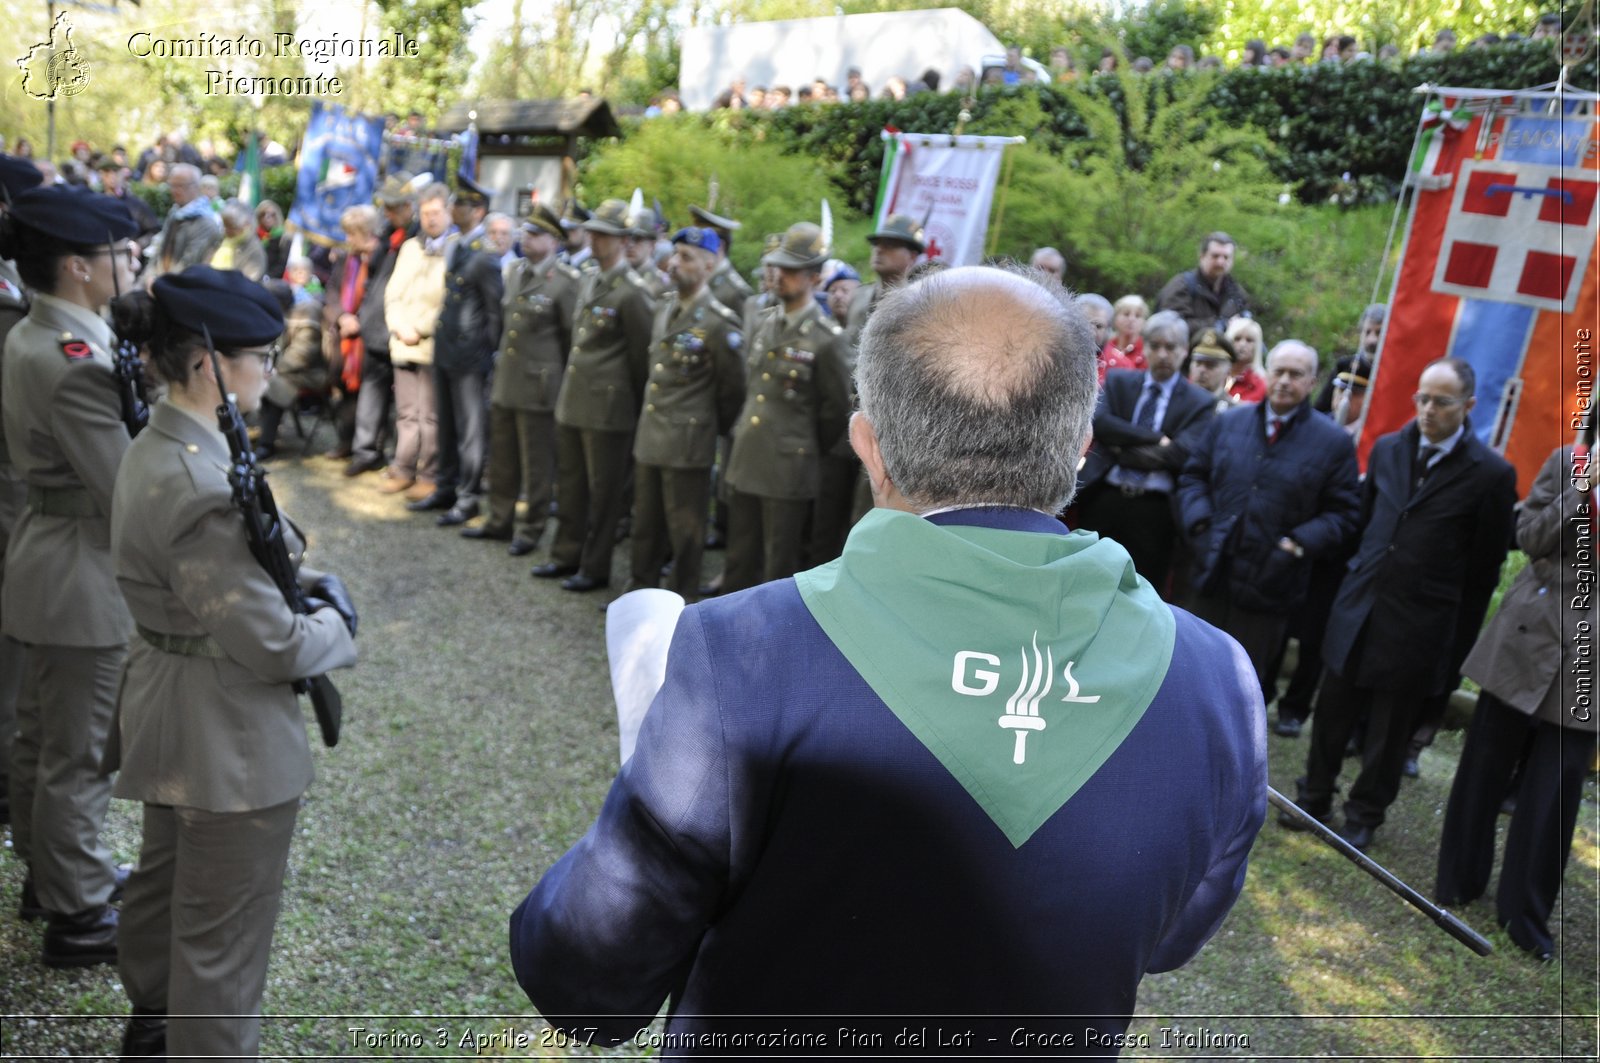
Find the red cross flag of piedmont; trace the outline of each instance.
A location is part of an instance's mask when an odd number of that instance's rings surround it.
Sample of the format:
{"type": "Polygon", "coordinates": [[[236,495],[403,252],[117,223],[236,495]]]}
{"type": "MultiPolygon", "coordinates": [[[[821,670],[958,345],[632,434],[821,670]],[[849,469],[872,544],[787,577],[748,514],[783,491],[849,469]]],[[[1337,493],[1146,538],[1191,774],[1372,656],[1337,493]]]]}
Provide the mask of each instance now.
{"type": "Polygon", "coordinates": [[[1436,88],[1424,108],[1410,180],[1415,190],[1359,445],[1363,462],[1376,438],[1404,426],[1415,414],[1412,398],[1422,367],[1440,356],[1460,357],[1473,367],[1477,381],[1473,431],[1515,465],[1522,485],[1531,483],[1547,455],[1570,435],[1593,398],[1597,296],[1600,171],[1595,93],[1436,88]]]}
{"type": "Polygon", "coordinates": [[[882,135],[886,142],[875,215],[879,229],[891,214],[907,215],[921,220],[927,241],[926,258],[957,266],[978,264],[983,258],[990,210],[1005,147],[1025,142],[1025,138],[905,133],[887,127],[882,135]]]}

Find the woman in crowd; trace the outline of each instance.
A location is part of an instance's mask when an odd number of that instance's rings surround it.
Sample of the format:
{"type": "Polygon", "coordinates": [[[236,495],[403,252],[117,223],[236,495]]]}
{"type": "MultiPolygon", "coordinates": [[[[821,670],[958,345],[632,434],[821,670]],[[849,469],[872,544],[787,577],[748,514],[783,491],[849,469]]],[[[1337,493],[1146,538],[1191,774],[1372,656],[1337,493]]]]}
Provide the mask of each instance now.
{"type": "Polygon", "coordinates": [[[1129,368],[1142,371],[1146,368],[1143,333],[1145,322],[1149,315],[1148,303],[1138,294],[1127,294],[1113,303],[1112,334],[1101,354],[1102,369],[1129,368]]]}
{"type": "MultiPolygon", "coordinates": [[[[195,266],[117,301],[115,309],[122,334],[146,344],[167,391],[121,466],[112,509],[111,536],[117,578],[140,635],[129,656],[117,720],[122,760],[115,796],[144,803],[141,855],[124,900],[119,974],[135,1011],[124,1037],[123,1054],[253,1058],[259,1050],[261,997],[299,799],[313,778],[305,722],[292,682],[355,663],[355,612],[339,579],[300,567],[298,576],[316,611],[296,614],[250,548],[229,483],[230,451],[215,414],[222,391],[234,395],[241,414],[258,408],[285,323],[275,299],[237,272],[195,266]]],[[[305,546],[299,530],[285,518],[282,524],[291,564],[300,562],[305,546]]]]}
{"type": "Polygon", "coordinates": [[[1264,346],[1263,334],[1259,324],[1252,318],[1234,318],[1227,328],[1226,338],[1234,351],[1234,363],[1228,393],[1238,402],[1257,403],[1265,399],[1268,389],[1267,383],[1260,370],[1260,359],[1264,346]]]}

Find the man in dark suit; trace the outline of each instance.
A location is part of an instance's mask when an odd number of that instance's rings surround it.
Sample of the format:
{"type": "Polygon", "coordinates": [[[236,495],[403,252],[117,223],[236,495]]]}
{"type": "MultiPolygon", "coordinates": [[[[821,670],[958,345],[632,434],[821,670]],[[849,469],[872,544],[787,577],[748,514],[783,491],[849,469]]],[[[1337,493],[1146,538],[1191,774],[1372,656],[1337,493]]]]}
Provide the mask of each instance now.
{"type": "Polygon", "coordinates": [[[852,441],[865,466],[876,507],[853,528],[842,557],[820,568],[689,607],[678,620],[662,686],[594,827],[551,869],[511,918],[511,955],[520,984],[545,1017],[614,1045],[647,1027],[670,993],[666,1035],[692,1055],[703,1034],[802,1034],[805,1053],[855,1054],[839,1023],[887,1039],[913,1015],[961,1013],[981,1052],[1014,1050],[1018,1028],[1075,1053],[1112,1057],[1129,1022],[1142,975],[1183,965],[1219,927],[1241,889],[1248,851],[1266,811],[1263,707],[1241,650],[1221,633],[1160,601],[1116,542],[1066,534],[1051,516],[1069,501],[1095,398],[1096,348],[1064,290],[1016,273],[980,267],[941,271],[884,296],[862,336],[852,441]]]}
{"type": "Polygon", "coordinates": [[[1269,391],[1266,402],[1239,406],[1217,415],[1187,462],[1178,486],[1181,523],[1195,548],[1194,613],[1237,638],[1255,666],[1267,702],[1274,698],[1276,674],[1272,670],[1291,610],[1307,596],[1314,561],[1340,551],[1355,532],[1360,500],[1355,449],[1348,435],[1328,417],[1311,409],[1308,401],[1317,381],[1317,352],[1303,342],[1293,339],[1278,343],[1265,360],[1269,391]]]}
{"type": "Polygon", "coordinates": [[[1093,419],[1093,444],[1081,469],[1080,527],[1114,539],[1127,549],[1139,574],[1149,580],[1159,593],[1165,593],[1176,532],[1174,501],[1177,477],[1217,408],[1214,397],[1179,375],[1178,368],[1188,348],[1188,327],[1178,314],[1166,310],[1151,316],[1144,329],[1147,370],[1110,370],[1093,419]]]}
{"type": "Polygon", "coordinates": [[[463,177],[451,206],[453,220],[463,234],[446,254],[445,295],[434,338],[434,378],[438,423],[439,476],[434,494],[409,506],[412,510],[447,509],[436,519],[439,526],[458,526],[478,516],[488,438],[487,386],[501,332],[503,282],[497,253],[487,241],[484,223],[489,202],[486,192],[463,177]]]}
{"type": "Polygon", "coordinates": [[[1371,453],[1362,499],[1361,539],[1331,611],[1324,643],[1325,672],[1298,803],[1315,816],[1329,817],[1346,744],[1359,717],[1370,714],[1360,772],[1348,792],[1342,835],[1358,848],[1366,848],[1398,792],[1408,743],[1422,706],[1457,685],[1460,666],[1478,633],[1511,539],[1516,486],[1515,469],[1475,438],[1468,416],[1474,405],[1475,374],[1469,364],[1447,357],[1428,364],[1421,375],[1416,396],[1417,418],[1400,431],[1380,438],[1371,453]]]}

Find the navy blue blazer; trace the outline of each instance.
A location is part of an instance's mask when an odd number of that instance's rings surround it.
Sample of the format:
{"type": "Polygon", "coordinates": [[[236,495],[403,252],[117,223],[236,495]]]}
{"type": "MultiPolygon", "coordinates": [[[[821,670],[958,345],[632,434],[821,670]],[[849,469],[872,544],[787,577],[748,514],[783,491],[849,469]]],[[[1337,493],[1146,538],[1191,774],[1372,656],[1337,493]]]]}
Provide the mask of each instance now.
{"type": "MultiPolygon", "coordinates": [[[[1265,815],[1264,708],[1254,671],[1236,642],[1179,609],[1171,668],[1152,705],[1110,759],[1024,844],[1015,848],[985,812],[870,689],[813,620],[791,578],[693,606],[683,613],[673,639],[665,684],[646,716],[634,756],[620,772],[593,827],[544,877],[511,917],[511,954],[519,983],[544,1016],[565,1029],[596,1028],[603,1043],[619,1043],[648,1025],[670,994],[669,1036],[738,1029],[704,1016],[784,1016],[744,1024],[745,1031],[810,1030],[802,1016],[1069,1015],[1067,1020],[981,1024],[984,1052],[1040,1051],[1008,1039],[1018,1026],[1073,1037],[1053,1051],[1109,1058],[1129,1021],[1142,975],[1181,966],[1216,931],[1242,888],[1248,851],[1265,815]]],[[[1060,524],[1040,514],[1009,511],[960,511],[934,518],[1060,534],[1060,524]]],[[[831,1043],[770,1051],[840,1053],[836,1028],[872,1024],[827,1017],[813,1024],[831,1043]]],[[[666,1055],[710,1054],[716,1046],[679,1040],[666,1055]]],[[[889,1031],[922,1025],[895,1018],[889,1031]]]]}
{"type": "Polygon", "coordinates": [[[1354,444],[1344,430],[1305,402],[1289,413],[1277,441],[1268,445],[1266,403],[1231,408],[1215,417],[1188,460],[1178,486],[1180,525],[1195,547],[1195,587],[1203,593],[1220,594],[1242,609],[1286,615],[1304,600],[1309,589],[1313,561],[1339,555],[1354,536],[1360,508],[1360,489],[1354,444]],[[1277,546],[1287,536],[1305,549],[1301,559],[1277,546]]]}
{"type": "Polygon", "coordinates": [[[1161,423],[1155,430],[1139,427],[1133,420],[1146,375],[1142,370],[1114,369],[1108,372],[1093,419],[1093,444],[1079,473],[1079,491],[1099,483],[1114,465],[1146,471],[1166,470],[1176,481],[1191,451],[1216,411],[1217,397],[1181,377],[1175,384],[1161,423]],[[1166,448],[1158,445],[1163,434],[1172,441],[1166,448]]]}
{"type": "Polygon", "coordinates": [[[1380,438],[1372,449],[1363,486],[1360,541],[1330,612],[1323,648],[1326,665],[1355,684],[1429,696],[1446,692],[1457,684],[1460,665],[1476,639],[1511,541],[1517,492],[1515,469],[1476,438],[1469,421],[1461,441],[1437,464],[1420,491],[1412,495],[1420,433],[1414,420],[1402,430],[1380,438]]]}

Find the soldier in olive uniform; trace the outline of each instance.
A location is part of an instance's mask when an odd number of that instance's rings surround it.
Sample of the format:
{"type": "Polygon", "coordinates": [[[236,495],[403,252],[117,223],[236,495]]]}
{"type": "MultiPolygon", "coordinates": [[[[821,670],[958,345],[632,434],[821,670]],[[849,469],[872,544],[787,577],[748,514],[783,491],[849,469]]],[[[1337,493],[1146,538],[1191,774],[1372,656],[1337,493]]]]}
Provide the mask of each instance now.
{"type": "MultiPolygon", "coordinates": [[[[133,1007],[121,1054],[217,1059],[255,1056],[259,1048],[260,1010],[279,900],[300,800],[314,776],[304,714],[291,683],[355,663],[356,613],[339,578],[297,567],[313,611],[298,615],[251,550],[229,480],[231,454],[215,413],[222,389],[234,395],[241,414],[258,407],[284,321],[270,295],[235,272],[195,266],[117,301],[118,318],[130,338],[145,342],[168,389],[120,467],[111,511],[111,544],[116,576],[137,626],[120,695],[113,748],[121,757],[115,795],[144,805],[140,860],[126,887],[119,974],[133,1007]],[[200,332],[203,326],[216,346],[214,357],[200,332]]],[[[282,523],[289,563],[298,567],[305,552],[302,532],[287,518],[282,523]]]]}
{"type": "MultiPolygon", "coordinates": [[[[878,278],[872,283],[858,287],[852,296],[844,329],[852,372],[861,330],[882,296],[905,283],[909,272],[926,247],[923,228],[910,216],[897,214],[887,217],[882,227],[867,237],[872,246],[871,265],[878,278]]],[[[839,557],[857,512],[865,512],[869,505],[858,505],[864,490],[864,478],[859,461],[846,438],[823,456],[808,561],[815,566],[839,557]]]]}
{"type": "Polygon", "coordinates": [[[114,335],[99,314],[119,287],[132,286],[137,226],[123,204],[106,197],[56,186],[36,188],[16,196],[0,223],[0,258],[12,258],[33,296],[30,311],[6,338],[3,377],[3,413],[10,458],[27,485],[27,503],[11,538],[0,606],[4,634],[28,646],[29,673],[20,699],[11,778],[14,846],[30,871],[22,906],[24,916],[48,915],[42,958],[51,967],[115,962],[117,917],[109,905],[119,887],[117,870],[99,836],[111,789],[102,767],[131,620],[113,576],[109,540],[112,487],[130,437],[122,419],[113,366],[114,335]]]}
{"type": "Polygon", "coordinates": [[[597,269],[589,239],[589,233],[583,225],[594,216],[576,198],[569,198],[564,205],[561,222],[563,233],[563,247],[557,254],[562,262],[586,272],[591,272],[597,269]]]}
{"type": "Polygon", "coordinates": [[[733,266],[729,257],[732,235],[743,226],[739,221],[719,215],[698,206],[690,206],[690,213],[700,223],[716,231],[721,245],[718,264],[708,283],[712,295],[730,309],[742,316],[745,310],[745,304],[754,294],[749,284],[733,266]]]}
{"type": "Polygon", "coordinates": [[[631,588],[658,586],[661,569],[670,552],[674,565],[668,588],[688,598],[695,594],[699,586],[710,491],[710,475],[719,427],[731,426],[743,400],[745,387],[739,316],[711,296],[705,282],[715,268],[719,237],[709,228],[684,228],[674,235],[669,268],[676,286],[675,297],[662,303],[657,312],[651,348],[651,371],[633,453],[636,463],[636,495],[631,588]]]}
{"type": "Polygon", "coordinates": [[[509,553],[518,558],[534,551],[543,535],[552,495],[556,462],[556,438],[553,414],[570,346],[581,271],[556,259],[563,236],[559,217],[547,206],[536,203],[522,223],[522,257],[512,262],[505,270],[503,309],[504,330],[490,400],[489,514],[482,526],[462,530],[464,538],[510,540],[509,553]],[[526,519],[517,523],[514,516],[519,495],[527,501],[526,519]]]}
{"type": "MultiPolygon", "coordinates": [[[[0,823],[9,822],[9,777],[12,739],[16,728],[16,708],[26,670],[25,647],[17,640],[0,633],[0,823]]],[[[4,552],[26,502],[26,484],[11,462],[0,420],[0,589],[3,589],[4,552]]],[[[0,351],[9,332],[27,313],[28,303],[22,282],[11,262],[0,258],[0,351]]],[[[0,153],[0,216],[13,197],[42,183],[42,173],[27,160],[0,153]]]]}
{"type": "Polygon", "coordinates": [[[599,272],[584,275],[574,322],[574,342],[556,406],[559,523],[549,562],[535,567],[531,573],[538,578],[565,577],[562,588],[580,593],[608,586],[618,526],[625,514],[625,491],[633,437],[648,373],[653,307],[647,291],[624,257],[624,246],[629,234],[628,204],[620,200],[606,200],[585,224],[599,272]]]}
{"type": "Polygon", "coordinates": [[[807,518],[818,489],[820,455],[833,447],[845,434],[851,409],[848,358],[840,328],[825,316],[813,295],[828,249],[818,226],[802,222],[788,229],[781,247],[762,261],[779,268],[776,290],[780,305],[767,312],[749,349],[746,400],[737,420],[726,478],[730,488],[730,537],[722,590],[730,592],[794,574],[801,567],[807,518]]]}
{"type": "Polygon", "coordinates": [[[889,291],[904,284],[909,273],[927,247],[923,227],[912,217],[896,214],[886,218],[882,227],[867,237],[871,247],[871,267],[877,278],[870,284],[863,284],[854,291],[847,315],[846,336],[852,353],[858,348],[861,331],[876,304],[889,291]]]}
{"type": "Polygon", "coordinates": [[[661,222],[659,215],[652,208],[646,208],[630,216],[630,233],[626,254],[631,267],[640,278],[653,301],[657,304],[674,293],[673,286],[656,266],[657,240],[660,234],[661,222]]]}

